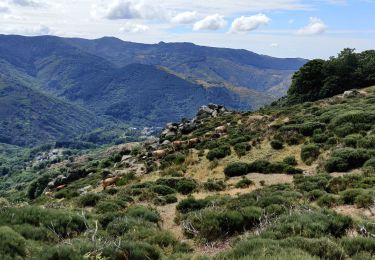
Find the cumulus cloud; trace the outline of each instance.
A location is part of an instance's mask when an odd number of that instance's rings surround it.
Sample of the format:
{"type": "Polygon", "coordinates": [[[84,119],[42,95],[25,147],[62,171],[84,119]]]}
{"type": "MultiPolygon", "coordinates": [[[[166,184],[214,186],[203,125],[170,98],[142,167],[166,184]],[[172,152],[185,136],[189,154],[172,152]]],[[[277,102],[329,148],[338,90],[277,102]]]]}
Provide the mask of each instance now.
{"type": "Polygon", "coordinates": [[[186,12],[180,13],[173,17],[171,20],[173,23],[182,24],[189,24],[194,23],[197,19],[197,12],[193,11],[194,12],[188,12],[190,11],[186,12]]]}
{"type": "Polygon", "coordinates": [[[270,18],[263,14],[256,14],[258,15],[248,16],[242,16],[234,20],[231,26],[230,31],[231,33],[246,32],[251,31],[257,29],[259,26],[263,25],[267,25],[271,20],[270,18]]]}
{"type": "Polygon", "coordinates": [[[136,10],[134,6],[131,2],[117,1],[111,4],[108,8],[105,15],[106,18],[114,20],[119,19],[129,19],[140,18],[140,13],[136,10]]]}
{"type": "Polygon", "coordinates": [[[224,16],[217,14],[213,14],[215,15],[210,15],[199,21],[194,24],[193,29],[194,31],[205,30],[216,30],[224,28],[227,24],[226,20],[225,20],[224,16]]]}
{"type": "Polygon", "coordinates": [[[41,3],[31,0],[10,0],[10,3],[12,3],[16,5],[27,7],[40,7],[41,5],[41,3]]]}
{"type": "Polygon", "coordinates": [[[160,19],[164,18],[164,12],[159,6],[149,3],[143,2],[145,1],[138,2],[122,0],[114,0],[110,5],[106,6],[102,6],[94,5],[93,7],[92,14],[95,16],[100,16],[111,20],[128,19],[160,19]]]}
{"type": "Polygon", "coordinates": [[[127,23],[122,27],[120,28],[120,32],[135,33],[142,33],[148,31],[150,28],[148,26],[140,24],[127,23]]]}
{"type": "Polygon", "coordinates": [[[323,21],[316,17],[310,17],[309,19],[309,23],[306,27],[300,28],[297,32],[298,35],[316,35],[324,33],[326,31],[327,27],[325,23],[323,21]]]}

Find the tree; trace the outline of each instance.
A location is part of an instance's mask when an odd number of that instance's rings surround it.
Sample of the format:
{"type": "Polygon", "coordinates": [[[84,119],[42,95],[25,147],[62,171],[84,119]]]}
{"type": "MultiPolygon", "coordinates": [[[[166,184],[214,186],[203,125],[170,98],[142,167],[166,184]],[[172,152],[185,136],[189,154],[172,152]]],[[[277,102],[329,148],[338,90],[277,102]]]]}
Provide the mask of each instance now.
{"type": "Polygon", "coordinates": [[[327,60],[316,59],[308,62],[298,71],[294,75],[292,79],[292,84],[289,90],[287,99],[289,103],[296,103],[309,101],[313,101],[339,94],[351,89],[367,87],[375,84],[375,51],[373,50],[365,51],[361,53],[355,53],[355,49],[346,48],[339,53],[336,57],[331,57],[327,60]]]}

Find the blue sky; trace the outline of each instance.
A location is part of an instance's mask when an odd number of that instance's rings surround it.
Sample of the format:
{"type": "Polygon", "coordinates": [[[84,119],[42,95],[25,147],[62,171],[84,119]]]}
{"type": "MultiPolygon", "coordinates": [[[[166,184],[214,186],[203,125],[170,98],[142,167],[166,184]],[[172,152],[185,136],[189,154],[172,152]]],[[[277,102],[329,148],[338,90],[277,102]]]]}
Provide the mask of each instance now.
{"type": "Polygon", "coordinates": [[[98,38],[105,36],[114,36],[124,40],[147,43],[168,42],[192,42],[198,44],[218,47],[241,48],[264,54],[281,57],[326,58],[335,54],[345,47],[355,48],[359,51],[375,48],[375,0],[314,0],[310,1],[298,0],[264,0],[260,1],[246,0],[58,0],[0,0],[0,34],[43,35],[47,34],[68,37],[98,38]]]}

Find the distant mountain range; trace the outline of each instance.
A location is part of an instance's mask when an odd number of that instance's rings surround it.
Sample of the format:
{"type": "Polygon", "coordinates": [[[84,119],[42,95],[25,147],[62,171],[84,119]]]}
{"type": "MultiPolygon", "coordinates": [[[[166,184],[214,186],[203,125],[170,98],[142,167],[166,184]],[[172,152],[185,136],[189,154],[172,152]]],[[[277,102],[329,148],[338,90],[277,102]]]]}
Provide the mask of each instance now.
{"type": "Polygon", "coordinates": [[[223,104],[229,108],[240,110],[249,110],[270,102],[276,98],[283,95],[289,85],[292,73],[301,67],[307,61],[302,59],[278,59],[242,50],[203,47],[188,43],[161,43],[152,45],[124,42],[115,38],[103,38],[96,40],[72,39],[49,36],[32,37],[0,35],[0,143],[14,144],[22,146],[33,145],[50,141],[71,138],[112,122],[128,123],[135,126],[162,126],[167,122],[194,115],[198,107],[211,102],[223,104]]]}

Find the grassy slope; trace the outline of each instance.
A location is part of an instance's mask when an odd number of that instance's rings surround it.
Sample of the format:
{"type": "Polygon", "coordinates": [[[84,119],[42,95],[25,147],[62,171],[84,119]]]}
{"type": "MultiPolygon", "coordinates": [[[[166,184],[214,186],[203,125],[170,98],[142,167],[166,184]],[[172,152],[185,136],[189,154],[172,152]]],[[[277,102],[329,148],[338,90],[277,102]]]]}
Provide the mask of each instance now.
{"type": "MultiPolygon", "coordinates": [[[[68,209],[83,207],[79,203],[84,196],[68,195],[89,184],[93,186],[92,192],[98,193],[102,201],[119,201],[125,199],[124,195],[129,193],[134,200],[130,205],[145,205],[156,209],[161,215],[161,228],[169,231],[177,238],[187,240],[194,250],[186,255],[171,245],[162,246],[143,237],[140,227],[133,228],[135,233],[129,233],[122,238],[146,241],[162,251],[163,256],[169,255],[173,259],[190,258],[200,254],[213,256],[223,251],[227,255],[215,256],[219,259],[238,259],[242,252],[253,257],[262,257],[267,253],[272,260],[274,243],[278,244],[277,255],[282,259],[291,259],[289,254],[305,259],[309,256],[337,258],[337,254],[345,258],[353,257],[359,251],[366,256],[373,254],[373,246],[359,247],[353,251],[350,245],[354,245],[356,239],[362,239],[358,231],[362,225],[372,232],[371,226],[365,226],[375,219],[371,212],[375,210],[374,205],[365,208],[356,202],[345,202],[344,193],[352,188],[357,188],[365,194],[373,192],[374,169],[359,167],[347,172],[335,172],[321,177],[317,174],[325,171],[324,167],[332,152],[346,146],[341,130],[335,123],[343,114],[364,112],[375,116],[373,101],[375,97],[375,86],[362,90],[358,96],[349,98],[338,96],[312,103],[306,103],[288,107],[270,107],[254,113],[233,113],[204,121],[191,135],[177,138],[186,139],[196,136],[200,136],[220,125],[230,124],[227,135],[218,140],[216,145],[221,146],[248,135],[253,149],[241,157],[237,156],[231,146],[232,154],[214,162],[209,162],[205,156],[214,144],[203,143],[193,149],[184,148],[181,152],[185,155],[185,161],[180,164],[173,163],[161,168],[156,168],[146,175],[141,175],[129,179],[128,173],[133,170],[124,164],[115,164],[113,156],[127,149],[133,149],[132,157],[142,164],[150,159],[145,152],[135,153],[145,148],[137,149],[123,146],[115,147],[103,154],[76,158],[74,163],[65,162],[57,167],[72,169],[85,168],[93,174],[83,179],[70,183],[64,191],[60,192],[53,190],[51,196],[44,195],[34,202],[35,205],[52,205],[68,209]],[[201,216],[200,221],[204,221],[212,208],[217,216],[233,207],[233,203],[240,206],[236,211],[241,212],[247,203],[263,210],[268,210],[267,202],[284,208],[284,213],[280,213],[269,223],[265,221],[265,228],[254,227],[232,233],[223,230],[212,240],[206,241],[208,235],[217,230],[207,231],[198,228],[199,233],[192,237],[186,236],[181,220],[193,221],[197,224],[196,216],[201,216]],[[176,209],[177,203],[161,205],[159,199],[164,197],[155,193],[153,182],[162,177],[171,177],[171,175],[194,179],[200,185],[192,195],[197,199],[212,197],[212,204],[209,208],[186,214],[179,213],[176,209]],[[243,177],[225,179],[224,168],[229,164],[235,162],[251,163],[259,159],[275,162],[283,160],[286,156],[295,156],[298,162],[295,167],[305,170],[303,174],[307,179],[300,184],[297,177],[279,172],[272,174],[249,173],[245,177],[254,183],[246,188],[236,188],[235,184],[243,177]],[[337,237],[333,238],[327,229],[321,235],[318,227],[314,227],[315,232],[309,233],[309,223],[318,223],[322,228],[328,223],[323,216],[328,214],[333,218],[337,218],[331,210],[321,214],[320,207],[326,207],[352,218],[353,224],[337,237]],[[116,188],[117,194],[113,195],[103,192],[99,184],[104,169],[124,177],[116,188]],[[302,161],[300,154],[305,144],[314,144],[319,147],[320,155],[308,163],[302,161]],[[208,191],[204,187],[209,178],[224,182],[226,186],[222,191],[208,191]],[[330,197],[331,201],[327,204],[311,196],[310,185],[317,191],[330,197]],[[264,243],[262,253],[248,247],[244,252],[240,249],[249,238],[250,244],[264,243]],[[284,148],[279,150],[272,149],[270,143],[275,138],[284,142],[284,148]],[[339,191],[333,191],[337,187],[331,183],[345,181],[349,177],[353,179],[341,187],[339,191]],[[311,122],[325,124],[323,130],[312,133],[310,128],[317,128],[311,122]],[[302,217],[307,219],[304,232],[292,233],[300,228],[299,221],[303,221],[302,217]],[[301,239],[296,236],[304,236],[304,242],[290,242],[284,240],[283,233],[290,239],[301,239]],[[136,189],[134,184],[151,182],[150,187],[136,189]],[[297,136],[298,142],[293,145],[286,144],[293,136],[297,136]],[[289,229],[281,221],[285,220],[296,225],[289,229]],[[313,240],[323,237],[327,240],[319,240],[320,245],[312,245],[313,240]],[[309,220],[310,212],[316,213],[316,219],[309,220]],[[320,247],[324,248],[329,241],[331,247],[319,252],[320,247]],[[251,202],[251,196],[256,196],[258,202],[251,202]],[[297,248],[302,251],[290,253],[289,250],[297,248]],[[296,214],[295,220],[287,218],[296,214]],[[280,234],[277,228],[285,228],[280,234]],[[237,237],[243,243],[235,243],[237,237]],[[327,140],[321,137],[317,135],[326,135],[327,140]],[[330,181],[320,184],[325,178],[330,181]],[[298,135],[299,130],[306,135],[298,135]],[[285,182],[288,186],[279,186],[285,182]]],[[[366,140],[370,140],[375,122],[366,122],[348,130],[352,133],[360,132],[366,140]]],[[[103,216],[98,207],[84,207],[93,221],[103,216]]],[[[179,202],[189,196],[175,193],[179,202]]],[[[156,165],[165,164],[166,160],[154,161],[156,165]]],[[[336,225],[344,220],[339,217],[335,221],[336,225]]],[[[213,227],[215,222],[208,222],[207,227],[213,227]]],[[[84,235],[79,235],[79,239],[85,241],[84,235]]],[[[372,240],[364,237],[370,246],[372,240]]],[[[369,144],[367,151],[374,151],[369,144]]],[[[106,238],[106,232],[103,228],[102,235],[106,238]]],[[[126,209],[118,211],[130,214],[126,209]]],[[[154,231],[161,237],[160,231],[154,231]]],[[[354,123],[354,118],[349,124],[354,123]]]]}

